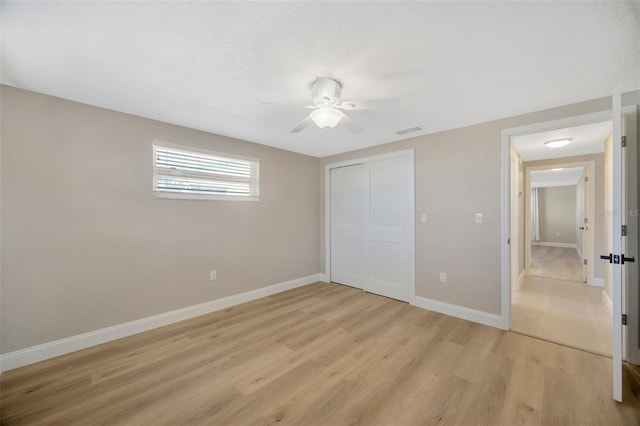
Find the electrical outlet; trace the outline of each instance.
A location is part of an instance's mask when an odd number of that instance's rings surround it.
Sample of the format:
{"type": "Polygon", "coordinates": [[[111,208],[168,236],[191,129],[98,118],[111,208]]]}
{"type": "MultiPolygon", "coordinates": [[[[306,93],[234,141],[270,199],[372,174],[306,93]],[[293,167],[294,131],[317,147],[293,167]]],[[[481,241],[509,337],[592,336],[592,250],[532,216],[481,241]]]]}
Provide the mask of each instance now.
{"type": "Polygon", "coordinates": [[[441,272],[440,275],[440,282],[447,282],[447,273],[445,272],[441,272]]]}
{"type": "Polygon", "coordinates": [[[475,222],[476,224],[480,224],[483,223],[483,214],[481,213],[476,213],[475,216],[475,222]]]}
{"type": "Polygon", "coordinates": [[[210,280],[213,281],[217,279],[217,271],[213,270],[211,271],[210,272],[210,280]]]}
{"type": "Polygon", "coordinates": [[[421,223],[427,223],[427,215],[426,213],[422,213],[421,216],[421,223]]]}

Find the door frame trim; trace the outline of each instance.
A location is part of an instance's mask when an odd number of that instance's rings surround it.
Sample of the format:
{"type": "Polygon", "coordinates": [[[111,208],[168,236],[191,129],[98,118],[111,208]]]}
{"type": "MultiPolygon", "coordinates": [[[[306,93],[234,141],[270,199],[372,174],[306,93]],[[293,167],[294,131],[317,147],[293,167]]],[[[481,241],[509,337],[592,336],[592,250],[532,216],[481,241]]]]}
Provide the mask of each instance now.
{"type": "Polygon", "coordinates": [[[331,163],[325,165],[325,275],[325,280],[331,283],[331,194],[330,173],[331,169],[356,165],[371,162],[389,159],[405,157],[409,158],[410,171],[412,178],[410,181],[410,191],[411,197],[409,205],[412,215],[412,219],[409,224],[409,240],[407,243],[409,246],[409,297],[408,302],[413,305],[416,297],[415,286],[415,190],[415,150],[412,148],[378,155],[363,157],[331,163]]]}

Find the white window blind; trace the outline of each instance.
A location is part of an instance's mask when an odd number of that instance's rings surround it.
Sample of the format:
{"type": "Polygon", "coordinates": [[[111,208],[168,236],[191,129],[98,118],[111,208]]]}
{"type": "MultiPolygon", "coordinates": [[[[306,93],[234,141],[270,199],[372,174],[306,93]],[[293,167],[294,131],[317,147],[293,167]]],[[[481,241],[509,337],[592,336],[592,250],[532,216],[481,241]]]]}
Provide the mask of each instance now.
{"type": "Polygon", "coordinates": [[[208,153],[166,146],[153,145],[154,164],[153,189],[156,196],[168,198],[246,200],[257,200],[259,196],[259,161],[255,159],[228,156],[212,152],[208,153]]]}

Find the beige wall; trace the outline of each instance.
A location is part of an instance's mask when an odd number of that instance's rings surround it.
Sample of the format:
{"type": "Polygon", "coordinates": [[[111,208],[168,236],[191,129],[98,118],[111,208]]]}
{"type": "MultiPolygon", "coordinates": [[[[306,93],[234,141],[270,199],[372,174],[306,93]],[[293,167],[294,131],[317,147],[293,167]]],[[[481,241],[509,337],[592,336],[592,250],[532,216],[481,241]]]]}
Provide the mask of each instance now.
{"type": "Polygon", "coordinates": [[[317,273],[319,224],[318,159],[281,150],[2,86],[1,228],[2,278],[2,352],[7,352],[317,273]],[[157,140],[260,158],[260,202],[193,201],[154,199],[151,192],[152,166],[151,143],[157,140]],[[209,270],[217,270],[218,281],[209,282],[209,270]]]}
{"type": "Polygon", "coordinates": [[[549,242],[575,244],[576,240],[575,228],[577,228],[575,219],[576,217],[576,186],[560,186],[556,187],[539,188],[539,216],[541,236],[541,242],[549,242]]]}
{"type": "Polygon", "coordinates": [[[594,180],[594,193],[595,219],[591,222],[595,225],[594,232],[594,251],[595,255],[594,264],[594,277],[604,279],[605,277],[605,263],[599,260],[600,253],[605,253],[605,201],[604,197],[605,179],[605,160],[604,153],[551,159],[537,161],[525,162],[524,167],[552,166],[561,164],[587,162],[591,161],[595,161],[594,180]]]}
{"type": "MultiPolygon", "coordinates": [[[[500,257],[501,219],[501,130],[509,128],[611,109],[611,98],[602,98],[590,101],[437,133],[321,159],[319,172],[324,176],[325,164],[410,148],[415,148],[416,215],[426,211],[429,219],[425,225],[416,220],[416,295],[490,313],[501,314],[501,261],[500,257]],[[478,212],[484,213],[484,224],[474,224],[474,214],[478,212]],[[448,282],[444,284],[439,282],[439,272],[448,272],[448,282]]],[[[623,103],[637,105],[640,100],[639,92],[623,95],[623,103]]],[[[320,181],[322,223],[324,226],[324,177],[320,181]]],[[[324,270],[324,230],[321,230],[321,265],[324,270]]]]}

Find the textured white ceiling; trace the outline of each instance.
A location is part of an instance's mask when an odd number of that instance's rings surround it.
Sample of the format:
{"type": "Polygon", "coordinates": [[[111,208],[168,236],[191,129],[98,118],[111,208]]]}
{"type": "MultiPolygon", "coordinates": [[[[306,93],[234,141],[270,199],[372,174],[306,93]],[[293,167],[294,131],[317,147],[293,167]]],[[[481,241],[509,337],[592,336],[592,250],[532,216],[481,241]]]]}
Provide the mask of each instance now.
{"type": "Polygon", "coordinates": [[[548,131],[512,137],[511,142],[515,147],[522,157],[523,161],[531,161],[547,159],[600,153],[604,152],[604,143],[606,139],[612,131],[612,122],[610,121],[596,123],[548,131]],[[569,138],[573,140],[568,145],[558,148],[551,148],[545,145],[545,142],[552,140],[562,139],[569,138]]]}
{"type": "Polygon", "coordinates": [[[574,167],[572,168],[564,168],[561,170],[552,170],[554,169],[531,171],[531,188],[545,187],[568,186],[576,185],[583,175],[583,167],[574,167]]]}
{"type": "Polygon", "coordinates": [[[395,131],[419,125],[429,133],[609,95],[616,86],[624,91],[640,89],[640,28],[637,2],[143,2],[2,2],[2,83],[73,100],[320,157],[415,136],[397,136],[395,131]],[[310,85],[316,76],[331,76],[343,82],[343,99],[400,98],[400,102],[375,111],[356,111],[348,113],[366,129],[354,136],[341,126],[326,132],[311,126],[299,135],[288,132],[310,112],[300,108],[265,105],[261,102],[310,103],[310,85]]]}

